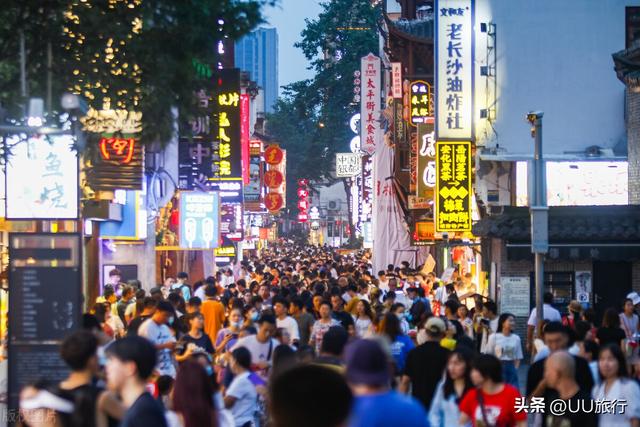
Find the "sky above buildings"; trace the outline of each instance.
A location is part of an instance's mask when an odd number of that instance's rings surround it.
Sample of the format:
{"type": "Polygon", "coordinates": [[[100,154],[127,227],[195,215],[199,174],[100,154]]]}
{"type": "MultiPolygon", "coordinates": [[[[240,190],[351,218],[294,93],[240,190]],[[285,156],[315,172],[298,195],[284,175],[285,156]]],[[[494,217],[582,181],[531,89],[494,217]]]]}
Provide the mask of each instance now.
{"type": "Polygon", "coordinates": [[[320,0],[280,0],[279,5],[275,7],[267,7],[265,11],[267,23],[264,27],[276,27],[279,38],[278,55],[279,83],[280,87],[296,81],[313,77],[313,72],[306,68],[310,65],[299,48],[294,47],[295,43],[301,39],[301,33],[305,27],[305,19],[316,19],[321,10],[320,0]]]}

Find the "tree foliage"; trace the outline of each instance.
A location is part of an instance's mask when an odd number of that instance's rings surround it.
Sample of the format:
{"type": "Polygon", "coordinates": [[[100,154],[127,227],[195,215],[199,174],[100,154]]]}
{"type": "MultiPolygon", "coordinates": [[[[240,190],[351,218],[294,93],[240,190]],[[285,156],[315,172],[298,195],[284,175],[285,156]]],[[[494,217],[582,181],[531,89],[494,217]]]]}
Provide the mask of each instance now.
{"type": "Polygon", "coordinates": [[[227,38],[234,40],[249,32],[263,21],[260,9],[267,4],[274,4],[276,0],[4,0],[0,13],[0,49],[5,55],[0,61],[0,101],[10,117],[21,117],[23,102],[20,91],[19,43],[21,30],[25,35],[27,55],[28,95],[46,98],[47,50],[50,44],[53,60],[51,70],[53,74],[53,108],[57,108],[57,102],[65,90],[82,95],[95,109],[101,109],[106,98],[112,108],[141,111],[143,119],[142,141],[146,143],[166,142],[170,139],[174,126],[171,110],[175,106],[188,119],[196,103],[194,93],[200,85],[193,60],[212,65],[218,62],[217,40],[227,38]]]}
{"type": "MultiPolygon", "coordinates": [[[[360,58],[371,52],[376,53],[378,49],[377,27],[380,11],[378,6],[374,7],[369,0],[335,0],[323,3],[323,10],[317,19],[306,21],[306,26],[301,35],[303,39],[295,45],[302,50],[315,74],[314,79],[297,82],[285,87],[284,94],[277,102],[274,113],[267,117],[267,131],[287,149],[289,189],[294,192],[297,178],[309,178],[313,180],[332,180],[331,173],[334,168],[335,153],[349,151],[349,143],[353,136],[348,124],[350,118],[360,107],[353,103],[353,73],[360,68],[360,58]]],[[[291,193],[286,199],[291,203],[295,203],[295,194],[291,193]]]]}

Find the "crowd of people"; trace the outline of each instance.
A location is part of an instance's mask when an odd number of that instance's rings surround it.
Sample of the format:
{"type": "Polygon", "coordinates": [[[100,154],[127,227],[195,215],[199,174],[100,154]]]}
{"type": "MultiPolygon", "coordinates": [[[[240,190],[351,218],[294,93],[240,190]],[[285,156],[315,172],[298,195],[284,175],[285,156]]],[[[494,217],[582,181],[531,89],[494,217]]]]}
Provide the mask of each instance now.
{"type": "Polygon", "coordinates": [[[499,313],[496,303],[478,294],[470,274],[455,273],[445,284],[432,273],[404,263],[373,274],[368,252],[340,255],[328,248],[282,245],[194,283],[185,271],[146,292],[137,280],[122,284],[117,269],[110,273],[112,285],[106,286],[91,310],[83,316],[83,329],[66,338],[59,352],[71,371],[67,379],[58,384],[39,382],[24,388],[20,395],[20,411],[24,425],[158,427],[287,427],[468,426],[497,427],[526,426],[529,419],[545,427],[640,425],[640,392],[637,371],[640,295],[630,294],[621,313],[608,309],[600,326],[596,327],[595,314],[573,301],[564,316],[552,306],[553,295],[545,294],[544,321],[538,323],[533,309],[528,322],[526,342],[521,343],[514,314],[499,313]],[[598,414],[587,405],[606,400],[625,400],[625,410],[598,414]],[[552,412],[549,406],[556,398],[585,407],[580,411],[552,412]],[[519,382],[520,363],[530,364],[525,385],[519,382]]]}

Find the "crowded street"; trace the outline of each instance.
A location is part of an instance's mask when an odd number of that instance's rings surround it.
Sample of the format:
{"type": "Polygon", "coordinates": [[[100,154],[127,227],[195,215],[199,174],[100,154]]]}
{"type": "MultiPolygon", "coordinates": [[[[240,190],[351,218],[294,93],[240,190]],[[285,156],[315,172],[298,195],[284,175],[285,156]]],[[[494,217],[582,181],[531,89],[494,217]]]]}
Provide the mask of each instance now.
{"type": "Polygon", "coordinates": [[[640,427],[640,0],[1,0],[0,15],[0,427],[640,427]]]}

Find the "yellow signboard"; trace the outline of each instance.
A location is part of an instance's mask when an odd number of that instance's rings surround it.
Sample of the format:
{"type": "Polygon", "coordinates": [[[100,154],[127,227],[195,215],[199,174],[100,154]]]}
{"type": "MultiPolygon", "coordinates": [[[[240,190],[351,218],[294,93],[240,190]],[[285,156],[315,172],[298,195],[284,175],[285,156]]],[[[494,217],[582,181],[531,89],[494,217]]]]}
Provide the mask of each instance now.
{"type": "Polygon", "coordinates": [[[436,193],[435,202],[436,232],[470,231],[472,219],[471,212],[472,181],[471,172],[471,142],[467,141],[451,142],[438,141],[436,145],[436,193]]]}

